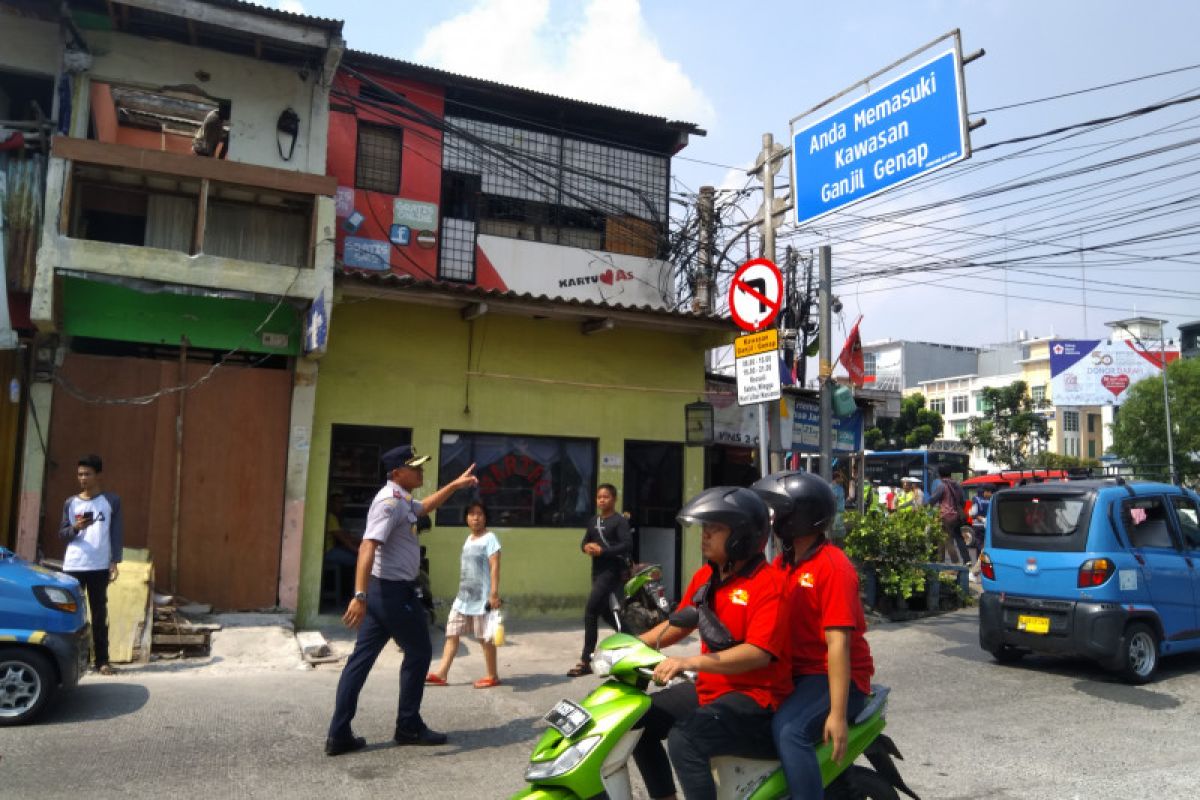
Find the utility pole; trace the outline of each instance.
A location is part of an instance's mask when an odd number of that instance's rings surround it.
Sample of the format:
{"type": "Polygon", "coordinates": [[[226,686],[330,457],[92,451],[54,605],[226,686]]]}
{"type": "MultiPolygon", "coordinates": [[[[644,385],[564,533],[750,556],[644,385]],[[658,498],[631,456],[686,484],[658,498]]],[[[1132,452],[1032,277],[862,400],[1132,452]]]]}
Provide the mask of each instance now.
{"type": "MultiPolygon", "coordinates": [[[[759,179],[763,182],[762,229],[762,237],[763,257],[774,263],[776,245],[775,226],[776,203],[774,193],[774,176],[780,167],[781,158],[787,151],[774,143],[773,134],[765,132],[762,137],[763,148],[756,165],[760,171],[759,179]]],[[[769,420],[772,403],[761,403],[759,407],[758,433],[759,437],[760,475],[765,476],[773,469],[780,469],[782,465],[782,457],[777,455],[775,464],[771,464],[769,420]]]]}
{"type": "Polygon", "coordinates": [[[819,381],[820,420],[819,435],[820,476],[827,481],[832,479],[832,392],[831,379],[832,369],[831,304],[832,300],[831,283],[831,246],[825,245],[819,249],[819,344],[820,354],[819,381]]]}
{"type": "Polygon", "coordinates": [[[699,273],[696,277],[695,284],[694,311],[707,315],[713,311],[713,289],[714,285],[713,262],[715,211],[715,189],[711,186],[701,186],[698,203],[699,240],[699,273]]]}
{"type": "Polygon", "coordinates": [[[1165,320],[1159,320],[1160,334],[1160,358],[1162,366],[1162,377],[1166,431],[1166,438],[1168,458],[1169,482],[1178,486],[1173,450],[1173,436],[1169,397],[1166,355],[1165,346],[1165,320]]]}

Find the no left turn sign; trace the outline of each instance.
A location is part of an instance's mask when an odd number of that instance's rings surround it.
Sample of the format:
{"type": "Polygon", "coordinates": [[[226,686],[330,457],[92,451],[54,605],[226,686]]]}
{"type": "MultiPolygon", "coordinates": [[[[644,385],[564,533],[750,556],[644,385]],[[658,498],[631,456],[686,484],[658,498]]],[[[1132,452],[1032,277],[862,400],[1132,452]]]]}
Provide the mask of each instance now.
{"type": "Polygon", "coordinates": [[[747,262],[739,268],[730,284],[728,303],[733,320],[742,329],[753,332],[763,329],[773,321],[780,309],[783,296],[783,281],[781,273],[774,263],[764,258],[759,258],[747,262]]]}

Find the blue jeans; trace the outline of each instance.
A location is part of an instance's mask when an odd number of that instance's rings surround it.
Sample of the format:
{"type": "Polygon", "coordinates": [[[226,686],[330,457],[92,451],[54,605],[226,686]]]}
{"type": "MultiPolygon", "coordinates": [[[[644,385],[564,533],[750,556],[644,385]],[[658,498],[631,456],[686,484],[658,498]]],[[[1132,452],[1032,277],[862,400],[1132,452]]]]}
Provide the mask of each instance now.
{"type": "MultiPolygon", "coordinates": [[[[823,741],[824,723],[830,712],[829,680],[826,674],[799,676],[795,678],[793,693],[783,702],[772,720],[772,732],[791,795],[798,800],[820,800],[824,795],[820,768],[815,749],[823,741]]],[[[850,722],[860,713],[867,703],[867,697],[851,682],[847,705],[847,717],[850,722]]]]}

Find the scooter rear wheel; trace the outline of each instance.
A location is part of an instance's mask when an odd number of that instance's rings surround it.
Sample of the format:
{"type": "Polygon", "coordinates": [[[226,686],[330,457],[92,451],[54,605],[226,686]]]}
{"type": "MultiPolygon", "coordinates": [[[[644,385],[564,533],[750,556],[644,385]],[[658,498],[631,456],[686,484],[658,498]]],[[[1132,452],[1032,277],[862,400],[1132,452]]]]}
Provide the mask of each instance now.
{"type": "Polygon", "coordinates": [[[870,768],[858,765],[852,765],[828,787],[826,795],[831,800],[899,800],[899,795],[895,787],[882,776],[870,768]]]}
{"type": "Polygon", "coordinates": [[[656,611],[649,610],[636,602],[626,607],[622,613],[622,621],[626,632],[635,636],[639,635],[659,624],[665,617],[656,611]]]}

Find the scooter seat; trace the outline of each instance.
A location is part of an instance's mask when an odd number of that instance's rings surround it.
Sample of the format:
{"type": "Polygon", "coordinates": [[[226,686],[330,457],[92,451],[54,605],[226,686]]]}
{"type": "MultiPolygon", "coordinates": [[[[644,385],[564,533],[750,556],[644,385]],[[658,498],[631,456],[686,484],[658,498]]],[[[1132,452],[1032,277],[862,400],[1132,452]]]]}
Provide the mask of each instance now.
{"type": "Polygon", "coordinates": [[[886,705],[887,699],[890,692],[890,687],[880,684],[871,684],[872,693],[867,704],[864,708],[851,723],[857,725],[863,723],[873,716],[882,708],[886,705]]]}

